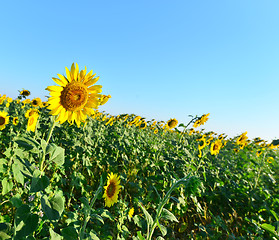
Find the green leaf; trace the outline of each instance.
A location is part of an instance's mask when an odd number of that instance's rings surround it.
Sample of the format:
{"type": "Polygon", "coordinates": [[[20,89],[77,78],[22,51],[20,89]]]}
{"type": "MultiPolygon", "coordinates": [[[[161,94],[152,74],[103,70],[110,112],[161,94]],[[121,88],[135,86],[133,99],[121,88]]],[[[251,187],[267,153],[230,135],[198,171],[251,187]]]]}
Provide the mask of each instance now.
{"type": "Polygon", "coordinates": [[[30,208],[29,206],[24,204],[25,205],[23,205],[17,209],[16,214],[15,222],[16,224],[16,235],[15,239],[20,239],[25,237],[33,233],[37,228],[39,217],[37,214],[31,214],[30,212],[30,208]]]}
{"type": "Polygon", "coordinates": [[[2,180],[1,184],[2,182],[2,194],[4,195],[8,193],[13,187],[13,182],[9,179],[6,177],[2,180]]]}
{"type": "Polygon", "coordinates": [[[0,239],[3,240],[10,239],[11,237],[4,232],[0,231],[0,239]]]}
{"type": "Polygon", "coordinates": [[[5,173],[7,171],[7,167],[8,161],[6,159],[2,158],[0,160],[0,173],[5,173]]]}
{"type": "Polygon", "coordinates": [[[102,223],[103,224],[104,224],[104,220],[103,219],[100,215],[93,213],[92,215],[91,213],[91,218],[96,219],[102,223]]]}
{"type": "Polygon", "coordinates": [[[101,240],[99,238],[93,230],[91,230],[89,234],[90,238],[90,240],[101,240]]]}
{"type": "Polygon", "coordinates": [[[138,204],[142,210],[144,214],[148,225],[151,226],[153,223],[153,219],[146,209],[145,208],[141,202],[138,202],[138,204]]]}
{"type": "Polygon", "coordinates": [[[272,225],[265,223],[260,225],[263,229],[268,231],[274,234],[276,234],[275,227],[272,225]]]}
{"type": "Polygon", "coordinates": [[[78,234],[75,228],[71,226],[68,227],[64,228],[63,227],[62,233],[62,237],[63,235],[64,239],[70,240],[74,240],[78,239],[78,234]]]}
{"type": "Polygon", "coordinates": [[[158,219],[157,222],[158,223],[156,223],[162,234],[164,237],[167,233],[167,228],[159,223],[158,219]]]}
{"type": "Polygon", "coordinates": [[[44,152],[46,152],[47,144],[45,140],[43,139],[41,139],[41,147],[44,152]]]}
{"type": "Polygon", "coordinates": [[[142,236],[141,231],[137,231],[137,235],[139,240],[144,240],[146,239],[142,236]]]}
{"type": "Polygon", "coordinates": [[[14,206],[17,208],[19,208],[22,204],[21,197],[20,199],[20,194],[16,194],[15,196],[10,199],[10,201],[13,205],[14,206]]]}
{"type": "Polygon", "coordinates": [[[21,171],[23,169],[23,165],[19,164],[15,162],[14,162],[12,166],[13,174],[14,177],[17,182],[22,184],[23,186],[24,184],[24,176],[21,171]]]}
{"type": "Polygon", "coordinates": [[[41,204],[44,211],[49,220],[55,220],[59,219],[61,215],[64,210],[64,199],[58,194],[56,194],[53,198],[49,199],[48,199],[46,195],[42,196],[41,200],[41,204]]]}
{"type": "Polygon", "coordinates": [[[158,240],[164,240],[164,238],[160,236],[159,236],[155,239],[158,240]]]}
{"type": "Polygon", "coordinates": [[[38,192],[44,190],[49,184],[49,180],[47,176],[40,176],[41,172],[40,171],[36,169],[33,174],[31,185],[30,193],[31,192],[38,192]]]}
{"type": "Polygon", "coordinates": [[[62,240],[62,238],[59,234],[55,232],[50,228],[49,230],[50,236],[50,240],[62,240]]]}
{"type": "Polygon", "coordinates": [[[16,137],[15,140],[16,143],[20,146],[24,148],[24,149],[33,153],[38,153],[39,151],[38,147],[39,147],[40,144],[35,140],[29,137],[16,137]]]}
{"type": "Polygon", "coordinates": [[[48,145],[46,150],[46,154],[49,154],[50,158],[49,157],[49,162],[55,162],[58,166],[62,166],[64,164],[65,158],[64,153],[65,155],[65,149],[64,149],[61,147],[59,147],[53,143],[52,143],[48,145]]]}
{"type": "Polygon", "coordinates": [[[166,220],[173,221],[171,222],[175,221],[173,222],[179,222],[175,216],[168,210],[164,208],[162,209],[161,218],[162,218],[166,220]]]}
{"type": "Polygon", "coordinates": [[[279,221],[279,216],[276,214],[277,213],[272,210],[270,210],[270,211],[275,218],[278,223],[279,221]]]}

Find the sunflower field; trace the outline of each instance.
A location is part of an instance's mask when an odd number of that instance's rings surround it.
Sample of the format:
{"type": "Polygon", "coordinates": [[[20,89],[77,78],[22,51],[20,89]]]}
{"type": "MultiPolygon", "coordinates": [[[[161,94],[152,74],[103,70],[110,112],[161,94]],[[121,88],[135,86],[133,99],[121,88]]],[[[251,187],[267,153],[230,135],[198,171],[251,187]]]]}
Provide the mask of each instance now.
{"type": "Polygon", "coordinates": [[[66,68],[66,75],[57,74],[59,78],[52,78],[57,85],[47,87],[50,96],[45,103],[39,98],[29,99],[30,93],[27,89],[20,91],[17,99],[12,99],[2,94],[0,98],[0,239],[48,239],[53,240],[110,239],[157,240],[170,239],[279,239],[279,154],[278,150],[279,140],[268,143],[259,137],[249,141],[246,132],[233,138],[197,129],[208,121],[209,114],[192,117],[188,123],[180,123],[174,118],[164,121],[149,120],[134,114],[123,114],[113,116],[101,110],[101,106],[111,99],[111,95],[102,95],[102,86],[95,83],[99,80],[92,71],[80,70],[74,63],[70,69],[66,68]]]}

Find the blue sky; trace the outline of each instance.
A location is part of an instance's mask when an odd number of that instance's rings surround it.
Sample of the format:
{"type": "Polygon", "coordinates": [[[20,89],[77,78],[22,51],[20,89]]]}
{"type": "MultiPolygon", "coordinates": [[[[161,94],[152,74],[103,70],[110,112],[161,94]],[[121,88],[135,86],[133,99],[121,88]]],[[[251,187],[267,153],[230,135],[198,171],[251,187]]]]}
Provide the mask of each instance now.
{"type": "Polygon", "coordinates": [[[278,122],[279,116],[278,103],[279,81],[279,0],[273,0],[210,0],[152,1],[148,0],[134,1],[72,1],[2,1],[0,9],[0,71],[1,93],[16,98],[19,90],[23,88],[31,91],[31,98],[40,97],[44,100],[48,92],[45,87],[56,84],[51,80],[57,73],[65,74],[65,66],[70,67],[73,62],[78,63],[81,69],[92,69],[100,77],[99,84],[103,85],[103,93],[113,96],[108,103],[99,109],[111,114],[134,113],[146,118],[166,121],[172,117],[186,124],[190,119],[188,115],[201,115],[210,112],[210,118],[203,128],[220,133],[225,133],[232,137],[247,131],[250,139],[258,136],[268,140],[279,138],[279,129],[278,122]]]}

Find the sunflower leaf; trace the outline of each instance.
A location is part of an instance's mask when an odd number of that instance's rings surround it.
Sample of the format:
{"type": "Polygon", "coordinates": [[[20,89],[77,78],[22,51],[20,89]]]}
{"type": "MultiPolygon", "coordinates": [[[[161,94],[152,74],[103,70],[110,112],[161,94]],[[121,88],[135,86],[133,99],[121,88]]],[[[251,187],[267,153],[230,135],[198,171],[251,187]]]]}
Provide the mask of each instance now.
{"type": "Polygon", "coordinates": [[[153,223],[153,218],[152,217],[145,208],[141,202],[138,202],[138,204],[142,210],[145,216],[147,223],[147,225],[151,226],[153,223]]]}

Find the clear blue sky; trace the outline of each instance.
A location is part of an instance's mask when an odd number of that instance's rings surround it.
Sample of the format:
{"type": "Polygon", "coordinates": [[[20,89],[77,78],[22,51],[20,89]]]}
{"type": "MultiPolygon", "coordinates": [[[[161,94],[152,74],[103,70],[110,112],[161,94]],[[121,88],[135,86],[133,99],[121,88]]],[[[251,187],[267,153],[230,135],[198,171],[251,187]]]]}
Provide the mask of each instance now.
{"type": "Polygon", "coordinates": [[[117,1],[59,1],[2,1],[0,8],[0,71],[1,93],[16,98],[19,90],[23,88],[31,91],[31,98],[40,97],[44,100],[48,92],[45,87],[56,84],[51,80],[58,73],[65,74],[65,66],[70,67],[73,62],[77,62],[82,70],[86,66],[100,77],[99,84],[103,85],[103,93],[113,96],[108,103],[99,109],[114,115],[122,113],[134,113],[150,119],[165,120],[175,118],[186,124],[190,119],[188,115],[199,115],[210,113],[209,121],[203,127],[208,131],[212,130],[218,133],[225,133],[232,137],[247,131],[250,139],[258,136],[268,140],[279,138],[279,111],[278,104],[279,82],[279,0],[181,0],[167,1],[163,0],[117,1]]]}

